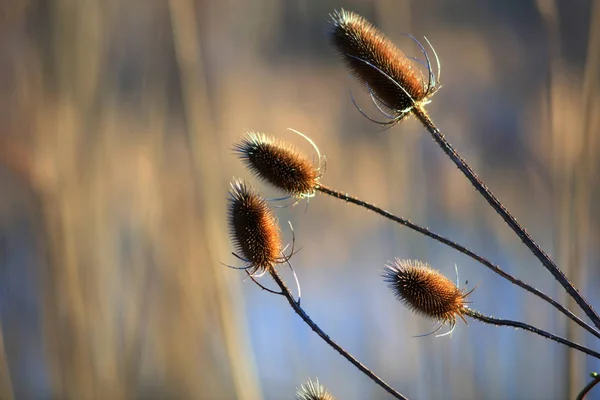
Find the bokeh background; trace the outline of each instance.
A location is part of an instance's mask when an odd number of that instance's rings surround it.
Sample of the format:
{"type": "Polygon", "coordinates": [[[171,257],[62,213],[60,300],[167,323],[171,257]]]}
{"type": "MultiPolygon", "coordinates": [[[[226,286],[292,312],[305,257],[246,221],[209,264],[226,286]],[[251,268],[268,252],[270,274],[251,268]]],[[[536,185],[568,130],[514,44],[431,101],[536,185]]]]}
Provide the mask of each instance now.
{"type": "MultiPolygon", "coordinates": [[[[373,116],[376,112],[327,42],[329,12],[342,7],[356,11],[374,22],[409,54],[418,55],[418,49],[404,33],[429,37],[442,61],[442,86],[428,108],[435,122],[492,189],[595,306],[600,309],[600,174],[600,0],[477,1],[133,0],[0,0],[0,322],[0,399],[289,399],[305,379],[318,377],[339,399],[385,399],[389,396],[338,355],[300,321],[283,298],[269,294],[221,263],[238,265],[226,232],[227,185],[233,176],[248,178],[268,198],[282,195],[251,178],[230,149],[246,130],[265,131],[311,152],[310,146],[285,128],[299,129],[316,142],[329,161],[323,183],[367,200],[462,243],[582,314],[548,273],[480,197],[414,119],[384,132],[361,116],[350,102],[349,90],[373,116]]],[[[413,399],[573,399],[600,362],[525,332],[477,324],[459,324],[452,336],[413,338],[437,327],[401,306],[379,277],[384,264],[395,257],[423,259],[453,279],[457,263],[462,286],[480,285],[471,296],[472,306],[487,314],[521,320],[600,349],[600,344],[552,308],[459,253],[356,207],[318,194],[306,204],[277,209],[287,241],[292,241],[285,222],[291,220],[300,252],[292,259],[302,285],[304,308],[326,332],[406,396],[413,399]]],[[[600,387],[588,397],[600,399],[600,387]]]]}

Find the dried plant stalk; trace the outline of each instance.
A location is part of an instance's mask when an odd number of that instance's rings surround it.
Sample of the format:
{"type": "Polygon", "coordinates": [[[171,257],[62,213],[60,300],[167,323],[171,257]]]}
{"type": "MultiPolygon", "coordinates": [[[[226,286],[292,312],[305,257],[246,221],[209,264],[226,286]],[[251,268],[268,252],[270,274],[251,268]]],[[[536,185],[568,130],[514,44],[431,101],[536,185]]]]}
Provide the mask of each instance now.
{"type": "MultiPolygon", "coordinates": [[[[427,92],[423,93],[420,89],[418,77],[414,74],[414,66],[401,51],[396,49],[392,42],[360,16],[342,10],[333,15],[334,29],[332,35],[333,41],[354,75],[375,93],[383,103],[394,111],[395,115],[391,116],[391,121],[382,124],[395,124],[409,114],[413,114],[424,126],[438,145],[455,164],[487,202],[503,219],[527,247],[531,251],[577,303],[599,330],[600,328],[600,318],[593,308],[568,279],[555,263],[533,239],[489,189],[469,165],[450,144],[442,133],[435,125],[425,110],[427,92]]],[[[433,75],[427,54],[421,46],[426,58],[430,79],[433,75]]],[[[377,106],[377,96],[373,100],[377,106]]]]}

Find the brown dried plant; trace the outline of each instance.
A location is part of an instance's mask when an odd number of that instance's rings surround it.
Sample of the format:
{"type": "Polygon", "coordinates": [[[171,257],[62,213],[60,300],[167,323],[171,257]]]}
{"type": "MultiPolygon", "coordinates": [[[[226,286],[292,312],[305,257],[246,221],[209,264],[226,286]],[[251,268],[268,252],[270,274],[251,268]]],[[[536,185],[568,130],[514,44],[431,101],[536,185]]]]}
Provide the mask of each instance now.
{"type": "Polygon", "coordinates": [[[248,263],[247,267],[242,267],[256,284],[268,292],[283,296],[294,310],[312,330],[316,333],[328,344],[362,372],[396,398],[401,399],[407,399],[399,393],[329,337],[306,313],[300,305],[300,287],[298,282],[299,299],[296,300],[274,267],[277,264],[284,262],[291,266],[290,259],[294,252],[293,247],[289,256],[277,257],[276,253],[281,251],[281,245],[278,226],[275,218],[265,200],[252,190],[242,180],[234,180],[231,185],[229,207],[230,236],[233,243],[243,256],[234,254],[238,258],[248,263]],[[271,276],[279,288],[279,291],[268,289],[255,279],[266,273],[271,276]]]}
{"type": "Polygon", "coordinates": [[[302,384],[300,388],[296,391],[296,400],[335,400],[335,397],[317,380],[313,382],[310,378],[306,383],[302,384]]]}
{"type": "MultiPolygon", "coordinates": [[[[451,145],[429,116],[424,108],[430,90],[439,84],[440,65],[438,60],[437,79],[428,56],[423,46],[419,43],[425,57],[425,63],[430,79],[424,97],[418,88],[424,84],[415,73],[415,64],[400,51],[390,45],[391,41],[382,33],[355,13],[343,11],[333,13],[332,20],[334,28],[331,33],[331,39],[354,75],[369,89],[374,103],[390,120],[386,122],[375,122],[390,126],[399,122],[409,115],[413,115],[423,124],[434,140],[496,212],[500,215],[507,224],[576,302],[596,327],[596,333],[600,328],[600,317],[589,303],[579,292],[545,251],[541,248],[490,190],[468,164],[451,145]],[[376,95],[399,99],[397,104],[385,104],[385,98],[378,99],[376,95]],[[387,114],[378,104],[379,100],[384,100],[384,104],[392,109],[392,115],[387,114]],[[362,64],[352,61],[348,60],[362,61],[362,64]],[[380,79],[373,78],[380,75],[380,79]]],[[[435,50],[430,46],[437,60],[435,50]]]]}
{"type": "Polygon", "coordinates": [[[281,255],[282,247],[279,229],[276,218],[264,199],[249,187],[241,180],[235,180],[231,185],[229,201],[229,219],[230,235],[235,247],[240,254],[236,256],[248,264],[247,269],[251,276],[257,272],[261,274],[283,261],[281,255]]]}
{"type": "MultiPolygon", "coordinates": [[[[248,132],[240,142],[234,146],[240,158],[255,175],[292,196],[300,198],[313,196],[321,174],[321,158],[315,163],[306,157],[297,149],[291,145],[262,133],[248,132]]],[[[304,135],[296,131],[308,140],[304,135]]]]}
{"type": "Polygon", "coordinates": [[[449,323],[453,329],[458,317],[466,323],[464,316],[467,307],[466,298],[474,289],[468,292],[461,290],[458,286],[436,270],[432,268],[427,264],[417,260],[406,260],[396,259],[396,261],[387,265],[383,274],[384,280],[398,299],[411,310],[426,317],[445,323],[449,323]]]}
{"type": "MultiPolygon", "coordinates": [[[[600,339],[600,319],[584,297],[580,294],[556,265],[492,193],[433,123],[424,108],[432,96],[439,88],[440,62],[431,44],[427,41],[436,60],[437,72],[433,72],[432,64],[425,48],[415,39],[425,57],[420,66],[407,56],[389,39],[365,19],[352,12],[341,10],[333,13],[330,38],[353,75],[364,85],[376,107],[388,120],[381,123],[369,117],[354,103],[358,110],[369,119],[382,125],[393,126],[412,114],[423,124],[436,142],[458,167],[478,191],[563,287],[592,321],[593,327],[543,292],[505,272],[498,266],[463,246],[430,230],[357,198],[323,185],[321,180],[325,167],[324,159],[315,143],[302,133],[294,131],[307,140],[316,152],[316,160],[303,155],[296,147],[263,133],[249,132],[235,147],[238,156],[255,176],[287,194],[287,198],[301,199],[312,197],[318,192],[357,205],[446,245],[470,257],[517,286],[541,298],[587,331],[600,339]]],[[[268,272],[279,288],[279,292],[268,289],[254,279],[262,288],[285,297],[294,310],[312,330],[361,371],[395,398],[406,399],[403,395],[391,387],[337,344],[314,323],[300,306],[300,298],[295,299],[273,266],[279,263],[289,261],[290,256],[282,256],[280,239],[276,221],[267,204],[259,195],[251,191],[239,180],[232,184],[230,204],[230,222],[232,241],[247,263],[251,277],[257,272],[268,272]]],[[[467,317],[488,324],[518,328],[541,336],[600,359],[600,353],[592,349],[523,322],[497,318],[485,315],[468,306],[467,297],[474,291],[463,289],[422,261],[398,259],[385,267],[383,278],[397,299],[418,314],[439,322],[440,326],[432,334],[446,324],[450,325],[450,331],[442,336],[452,332],[458,318],[467,323],[467,317]]],[[[334,399],[320,384],[310,381],[297,392],[298,398],[303,400],[334,399]]],[[[581,392],[585,394],[600,380],[596,379],[581,392]]]]}
{"type": "Polygon", "coordinates": [[[427,75],[390,40],[364,18],[353,12],[342,10],[332,13],[332,23],[331,40],[338,49],[341,56],[350,70],[365,86],[370,93],[373,101],[390,119],[386,124],[394,124],[407,117],[415,106],[427,103],[429,98],[437,91],[440,77],[433,74],[429,58],[423,46],[417,41],[426,58],[427,75]],[[392,112],[391,116],[382,110],[380,104],[392,112]]]}

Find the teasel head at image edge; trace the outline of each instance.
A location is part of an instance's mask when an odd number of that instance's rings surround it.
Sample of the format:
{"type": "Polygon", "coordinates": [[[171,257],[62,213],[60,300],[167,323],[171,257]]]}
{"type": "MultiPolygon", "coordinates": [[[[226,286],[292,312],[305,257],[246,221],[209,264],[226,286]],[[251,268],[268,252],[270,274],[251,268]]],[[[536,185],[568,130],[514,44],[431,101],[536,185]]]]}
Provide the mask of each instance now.
{"type": "Polygon", "coordinates": [[[304,155],[296,147],[262,133],[248,132],[239,143],[234,146],[239,157],[256,176],[266,182],[294,197],[301,198],[314,196],[315,191],[322,173],[322,158],[313,142],[301,133],[304,138],[310,142],[317,152],[318,160],[314,162],[304,155]]]}
{"type": "Polygon", "coordinates": [[[330,32],[331,40],[354,76],[364,84],[376,100],[392,111],[394,122],[398,122],[410,114],[411,109],[416,105],[426,103],[439,87],[439,82],[432,70],[430,62],[424,47],[417,41],[426,59],[423,63],[428,71],[426,76],[422,71],[420,66],[407,56],[386,36],[364,18],[354,12],[343,10],[333,12],[331,17],[333,27],[330,32]]]}
{"type": "Polygon", "coordinates": [[[384,279],[398,300],[414,312],[434,320],[444,323],[448,323],[453,327],[456,323],[456,317],[460,318],[466,323],[464,316],[467,309],[466,298],[472,291],[466,292],[442,274],[425,263],[417,260],[403,260],[397,259],[392,263],[386,265],[383,275],[384,279]]]}
{"type": "Polygon", "coordinates": [[[313,382],[310,378],[306,383],[301,385],[301,387],[297,390],[296,395],[296,400],[336,400],[330,392],[320,383],[318,379],[313,382]]]}
{"type": "Polygon", "coordinates": [[[251,274],[266,272],[276,264],[283,261],[281,238],[277,220],[267,202],[241,179],[235,179],[231,184],[228,202],[228,217],[230,236],[238,253],[238,257],[248,263],[248,271],[251,274]]]}

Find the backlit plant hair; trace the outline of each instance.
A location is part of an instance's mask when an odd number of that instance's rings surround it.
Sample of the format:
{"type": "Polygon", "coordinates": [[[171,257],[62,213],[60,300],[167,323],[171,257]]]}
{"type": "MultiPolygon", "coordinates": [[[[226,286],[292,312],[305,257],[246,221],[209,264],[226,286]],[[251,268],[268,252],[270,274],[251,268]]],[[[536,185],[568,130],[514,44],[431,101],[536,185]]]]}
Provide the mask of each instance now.
{"type": "Polygon", "coordinates": [[[309,379],[306,383],[302,384],[296,393],[296,400],[336,400],[334,396],[320,383],[318,379],[314,382],[309,379]]]}
{"type": "MultiPolygon", "coordinates": [[[[289,195],[293,195],[295,193],[285,188],[302,186],[311,188],[309,193],[318,192],[346,202],[351,203],[366,209],[448,246],[466,255],[485,266],[508,281],[535,295],[550,304],[562,313],[592,334],[600,339],[600,333],[563,306],[544,293],[509,274],[482,256],[455,242],[407,219],[395,215],[372,204],[335,189],[322,184],[320,180],[323,167],[315,170],[319,172],[319,178],[299,184],[308,175],[295,165],[315,165],[309,158],[290,144],[265,134],[259,134],[251,133],[234,146],[238,151],[238,156],[257,177],[272,184],[289,195]],[[271,162],[256,164],[249,155],[258,150],[262,154],[261,159],[266,158],[271,162]],[[275,184],[284,181],[289,181],[285,184],[275,184]]],[[[319,165],[324,166],[323,158],[315,143],[307,136],[300,134],[315,148],[319,165]]],[[[309,197],[308,193],[304,192],[301,196],[309,197]]],[[[299,192],[295,192],[297,197],[299,192]]]]}
{"type": "Polygon", "coordinates": [[[277,264],[286,261],[286,257],[282,256],[282,247],[280,233],[276,218],[265,200],[261,197],[242,180],[237,179],[232,182],[229,196],[228,219],[231,239],[238,254],[234,253],[236,257],[248,264],[245,268],[251,276],[257,273],[263,274],[277,264]]]}
{"type": "Polygon", "coordinates": [[[261,179],[294,197],[301,198],[314,196],[315,190],[324,167],[324,160],[314,142],[302,133],[292,130],[308,141],[314,148],[318,157],[316,162],[303,155],[297,148],[289,144],[262,133],[248,132],[239,143],[234,146],[239,158],[244,161],[249,170],[261,179]]]}
{"type": "Polygon", "coordinates": [[[396,261],[387,265],[382,276],[398,300],[416,313],[442,323],[449,323],[452,331],[455,325],[457,317],[466,322],[464,315],[466,308],[466,298],[471,293],[461,289],[446,277],[426,264],[416,260],[404,260],[396,259],[396,261]]]}
{"type": "Polygon", "coordinates": [[[384,280],[392,291],[396,298],[411,310],[418,314],[442,323],[433,333],[440,329],[444,323],[449,323],[451,327],[450,334],[456,324],[456,317],[460,318],[466,323],[466,316],[481,322],[498,326],[508,326],[525,330],[539,335],[580,351],[596,358],[600,359],[600,353],[562,337],[555,335],[531,325],[516,321],[495,318],[488,316],[468,307],[465,299],[471,294],[474,289],[468,292],[458,286],[438,271],[432,268],[427,264],[417,260],[403,260],[397,259],[392,263],[386,265],[383,275],[384,280]]]}
{"type": "Polygon", "coordinates": [[[238,179],[231,183],[228,212],[228,218],[231,239],[235,247],[242,255],[232,254],[249,265],[240,269],[246,270],[252,281],[265,290],[271,293],[284,296],[292,308],[312,330],[341,355],[377,384],[389,393],[395,398],[405,400],[405,397],[394,389],[340,346],[315,323],[302,308],[300,304],[300,285],[289,260],[294,253],[293,245],[289,256],[283,256],[281,241],[276,218],[265,200],[253,190],[248,187],[244,181],[238,179]],[[294,273],[298,287],[298,299],[296,300],[274,267],[277,263],[287,263],[294,273]],[[279,288],[279,292],[263,286],[254,277],[257,272],[260,276],[267,273],[271,276],[279,288]]]}
{"type": "Polygon", "coordinates": [[[433,71],[429,56],[422,44],[413,38],[420,48],[425,57],[424,61],[414,60],[406,56],[395,44],[364,18],[353,12],[342,10],[333,12],[331,20],[333,27],[331,31],[331,40],[338,50],[340,55],[354,76],[360,80],[369,92],[374,103],[383,115],[390,119],[386,122],[377,122],[386,125],[392,125],[404,119],[416,106],[427,103],[429,99],[439,87],[439,62],[437,78],[433,71]],[[390,111],[391,115],[382,109],[381,105],[390,111]],[[427,70],[427,74],[423,74],[422,67],[427,70]]]}

